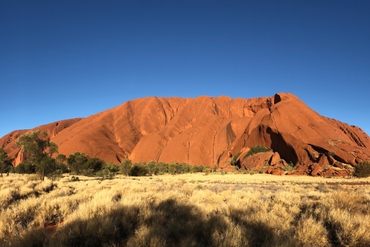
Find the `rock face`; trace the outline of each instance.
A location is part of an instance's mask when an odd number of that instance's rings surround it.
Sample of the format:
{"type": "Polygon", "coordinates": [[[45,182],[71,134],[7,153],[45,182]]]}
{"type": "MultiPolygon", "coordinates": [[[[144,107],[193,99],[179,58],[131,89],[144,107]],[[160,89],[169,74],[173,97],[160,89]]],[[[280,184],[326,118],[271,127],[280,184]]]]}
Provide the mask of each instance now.
{"type": "Polygon", "coordinates": [[[35,128],[31,130],[19,130],[13,131],[0,139],[0,147],[4,148],[4,150],[8,153],[9,157],[14,158],[14,165],[16,165],[22,162],[22,156],[20,150],[16,145],[16,142],[19,137],[29,131],[37,130],[44,131],[47,133],[50,138],[52,138],[59,134],[61,131],[67,128],[80,120],[80,118],[76,118],[74,119],[64,120],[44,125],[35,128]]]}
{"type": "MultiPolygon", "coordinates": [[[[296,168],[289,174],[335,175],[344,174],[359,162],[365,160],[370,160],[370,139],[361,129],[335,120],[326,118],[313,111],[294,95],[287,93],[280,93],[270,97],[264,97],[253,99],[232,99],[228,97],[200,97],[192,99],[180,98],[162,98],[152,97],[133,100],[111,109],[83,119],[66,120],[34,128],[47,131],[52,140],[58,144],[60,153],[67,155],[76,152],[83,152],[92,157],[98,157],[104,160],[119,163],[127,157],[135,162],[152,160],[167,162],[186,162],[192,164],[211,166],[217,165],[221,168],[230,168],[230,157],[240,152],[244,155],[245,151],[256,145],[262,145],[271,149],[271,157],[264,158],[263,165],[257,163],[256,167],[267,170],[276,170],[282,164],[293,164],[296,168]]],[[[4,148],[12,158],[19,157],[19,150],[15,145],[15,140],[26,131],[15,131],[0,139],[0,146],[4,148]]],[[[21,159],[16,159],[15,164],[19,163],[21,159]]]]}
{"type": "Polygon", "coordinates": [[[273,157],[273,152],[269,151],[271,152],[265,152],[257,153],[253,155],[247,157],[240,160],[240,165],[241,169],[249,170],[260,171],[266,166],[267,166],[271,165],[268,163],[271,158],[272,155],[273,157]]]}

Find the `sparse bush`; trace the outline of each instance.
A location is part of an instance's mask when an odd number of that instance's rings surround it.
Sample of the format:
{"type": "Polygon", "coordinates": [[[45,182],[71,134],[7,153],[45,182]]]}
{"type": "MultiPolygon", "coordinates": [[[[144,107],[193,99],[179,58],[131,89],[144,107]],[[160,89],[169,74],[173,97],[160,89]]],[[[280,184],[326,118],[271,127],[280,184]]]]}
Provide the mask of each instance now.
{"type": "Polygon", "coordinates": [[[0,148],[0,176],[2,177],[4,172],[8,174],[12,166],[12,159],[8,157],[8,155],[3,148],[0,148]]]}
{"type": "Polygon", "coordinates": [[[131,169],[129,175],[132,176],[146,176],[148,174],[148,170],[147,167],[142,164],[138,163],[134,163],[134,164],[131,169]]]}
{"type": "Polygon", "coordinates": [[[257,146],[252,147],[243,158],[244,159],[248,157],[249,156],[262,152],[266,152],[270,151],[270,149],[261,145],[257,145],[257,146]]]}
{"type": "Polygon", "coordinates": [[[14,168],[14,172],[20,174],[32,174],[36,172],[35,166],[32,164],[28,162],[24,162],[19,164],[14,168]]]}
{"type": "Polygon", "coordinates": [[[147,162],[146,166],[148,170],[148,175],[156,174],[155,163],[156,162],[152,160],[152,161],[147,162]]]}
{"type": "Polygon", "coordinates": [[[191,166],[189,164],[185,163],[177,163],[177,173],[180,174],[189,173],[191,169],[191,166]]]}
{"type": "Polygon", "coordinates": [[[239,171],[239,166],[235,166],[233,170],[234,173],[238,173],[239,171]]]}
{"type": "Polygon", "coordinates": [[[213,170],[212,168],[212,172],[216,172],[218,168],[218,165],[214,165],[213,170]]]}
{"type": "Polygon", "coordinates": [[[117,174],[119,171],[120,170],[118,165],[115,164],[111,162],[108,162],[108,163],[104,165],[104,169],[110,170],[109,171],[110,173],[117,174]]]}
{"type": "Polygon", "coordinates": [[[124,175],[128,176],[130,172],[131,168],[131,165],[132,163],[130,159],[126,159],[121,163],[120,168],[120,172],[124,175]]]}
{"type": "Polygon", "coordinates": [[[159,162],[155,164],[155,169],[159,175],[165,174],[168,173],[168,164],[163,162],[159,162]]]}
{"type": "Polygon", "coordinates": [[[361,162],[356,165],[355,168],[353,175],[357,177],[369,177],[370,175],[370,161],[363,161],[365,162],[361,162]]]}
{"type": "MultiPolygon", "coordinates": [[[[88,158],[86,162],[86,163],[83,164],[83,170],[87,171],[91,171],[87,174],[92,175],[93,175],[98,172],[102,170],[106,167],[106,165],[104,161],[98,158],[88,158]]],[[[116,166],[115,165],[111,163],[107,168],[109,171],[110,167],[116,166]]],[[[116,168],[116,171],[118,171],[118,167],[114,167],[116,168]]]]}
{"type": "Polygon", "coordinates": [[[168,165],[168,171],[171,175],[175,175],[176,173],[176,165],[173,163],[172,163],[168,165]]]}
{"type": "Polygon", "coordinates": [[[230,162],[231,165],[234,166],[239,166],[240,161],[239,163],[238,160],[238,159],[241,153],[240,151],[239,153],[238,153],[235,155],[233,157],[230,162]]]}
{"type": "Polygon", "coordinates": [[[292,171],[294,168],[294,166],[292,162],[288,164],[282,168],[283,170],[289,172],[287,171],[292,171]]]}
{"type": "Polygon", "coordinates": [[[62,170],[58,169],[57,169],[52,172],[53,173],[48,174],[48,179],[49,177],[52,181],[59,180],[61,177],[62,179],[63,174],[62,170]]]}
{"type": "Polygon", "coordinates": [[[95,172],[95,174],[99,176],[103,179],[112,179],[117,174],[119,170],[119,166],[114,164],[115,163],[108,162],[110,163],[105,164],[102,170],[95,172]]]}
{"type": "Polygon", "coordinates": [[[210,167],[209,169],[208,167],[204,169],[204,171],[205,175],[209,175],[210,171],[210,167]]]}
{"type": "Polygon", "coordinates": [[[204,167],[202,166],[195,165],[191,167],[190,172],[192,173],[203,172],[204,171],[204,167]]]}

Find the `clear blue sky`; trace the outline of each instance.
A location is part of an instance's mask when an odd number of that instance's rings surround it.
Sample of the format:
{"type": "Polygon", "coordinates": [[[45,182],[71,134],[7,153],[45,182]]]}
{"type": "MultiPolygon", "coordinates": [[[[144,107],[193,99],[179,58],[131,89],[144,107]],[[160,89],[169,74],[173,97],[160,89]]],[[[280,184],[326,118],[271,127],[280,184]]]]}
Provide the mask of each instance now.
{"type": "Polygon", "coordinates": [[[216,1],[188,0],[72,1],[65,0],[41,1],[5,1],[0,1],[0,104],[1,108],[0,137],[15,129],[25,129],[63,119],[87,116],[114,107],[132,99],[150,96],[163,96],[196,97],[202,95],[240,97],[246,98],[273,95],[277,92],[291,92],[320,114],[360,127],[370,135],[369,111],[370,93],[370,1],[326,0],[216,1]]]}

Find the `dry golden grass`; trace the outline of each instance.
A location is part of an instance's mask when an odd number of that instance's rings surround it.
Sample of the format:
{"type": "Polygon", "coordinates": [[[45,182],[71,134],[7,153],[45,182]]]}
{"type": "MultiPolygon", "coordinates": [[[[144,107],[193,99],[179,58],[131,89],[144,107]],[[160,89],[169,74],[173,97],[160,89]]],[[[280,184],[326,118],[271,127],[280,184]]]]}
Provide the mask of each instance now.
{"type": "Polygon", "coordinates": [[[370,246],[370,179],[328,179],[305,177],[259,175],[211,174],[206,176],[202,174],[170,175],[134,178],[117,176],[115,179],[102,181],[95,178],[80,177],[80,181],[71,181],[71,177],[67,176],[58,181],[36,181],[32,176],[12,175],[0,179],[0,246],[228,246],[370,246]]]}

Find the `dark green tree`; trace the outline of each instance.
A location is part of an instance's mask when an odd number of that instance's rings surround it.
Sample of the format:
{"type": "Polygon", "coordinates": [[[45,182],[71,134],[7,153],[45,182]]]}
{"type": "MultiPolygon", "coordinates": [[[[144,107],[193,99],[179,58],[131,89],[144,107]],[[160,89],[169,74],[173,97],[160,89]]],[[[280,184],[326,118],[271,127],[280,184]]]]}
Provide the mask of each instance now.
{"type": "Polygon", "coordinates": [[[32,174],[36,172],[35,167],[34,165],[29,162],[25,161],[21,163],[16,166],[15,165],[14,171],[15,173],[22,174],[32,174]]]}
{"type": "Polygon", "coordinates": [[[54,166],[52,162],[53,162],[52,155],[58,152],[58,146],[54,143],[49,140],[45,131],[40,132],[39,129],[20,136],[17,141],[16,145],[21,148],[25,158],[25,160],[34,165],[35,165],[36,173],[39,174],[41,180],[43,181],[45,176],[47,176],[52,170],[54,166]]]}
{"type": "Polygon", "coordinates": [[[176,173],[176,163],[173,162],[169,164],[168,167],[168,171],[171,175],[175,175],[176,173]]]}
{"type": "Polygon", "coordinates": [[[148,170],[146,166],[147,165],[145,165],[141,163],[134,163],[130,171],[130,176],[146,176],[148,174],[148,170]]]}
{"type": "Polygon", "coordinates": [[[116,175],[119,170],[119,166],[111,162],[107,162],[109,163],[105,163],[104,167],[98,173],[96,173],[100,175],[102,179],[112,179],[116,175]]]}
{"type": "Polygon", "coordinates": [[[148,171],[148,175],[152,176],[150,175],[155,174],[155,161],[152,160],[146,163],[148,164],[146,164],[148,171]]]}
{"type": "Polygon", "coordinates": [[[104,161],[96,157],[92,158],[88,158],[86,162],[86,163],[83,164],[82,169],[84,175],[93,176],[91,175],[96,175],[96,173],[104,169],[106,165],[104,161]]]}
{"type": "Polygon", "coordinates": [[[353,175],[357,177],[363,178],[368,177],[370,176],[370,161],[363,161],[365,162],[361,162],[356,165],[354,171],[353,175]]]}
{"type": "Polygon", "coordinates": [[[163,162],[159,162],[155,164],[157,165],[156,166],[155,170],[157,170],[157,173],[161,175],[168,173],[168,164],[163,162]]]}
{"type": "Polygon", "coordinates": [[[65,164],[66,160],[67,162],[67,157],[63,154],[58,154],[56,157],[56,161],[60,164],[65,164]]]}
{"type": "Polygon", "coordinates": [[[191,168],[191,166],[189,164],[185,163],[179,163],[177,164],[176,173],[181,174],[189,173],[191,168]]]}
{"type": "Polygon", "coordinates": [[[88,155],[78,152],[73,153],[75,154],[70,154],[68,158],[67,159],[67,166],[69,167],[70,171],[78,175],[86,168],[86,164],[89,159],[88,155]]]}
{"type": "Polygon", "coordinates": [[[120,165],[120,172],[124,175],[128,176],[130,172],[132,163],[130,159],[125,159],[120,165]]]}
{"type": "Polygon", "coordinates": [[[58,178],[59,175],[59,177],[64,173],[70,172],[69,171],[66,165],[67,157],[63,154],[58,154],[55,159],[56,163],[56,173],[55,173],[58,178]]]}
{"type": "Polygon", "coordinates": [[[0,176],[3,177],[3,173],[5,173],[9,172],[9,171],[12,166],[12,159],[8,157],[8,155],[6,151],[2,148],[0,148],[0,176]]]}

